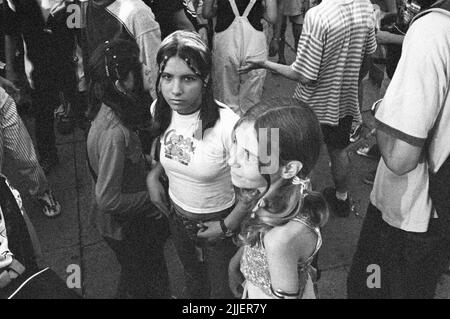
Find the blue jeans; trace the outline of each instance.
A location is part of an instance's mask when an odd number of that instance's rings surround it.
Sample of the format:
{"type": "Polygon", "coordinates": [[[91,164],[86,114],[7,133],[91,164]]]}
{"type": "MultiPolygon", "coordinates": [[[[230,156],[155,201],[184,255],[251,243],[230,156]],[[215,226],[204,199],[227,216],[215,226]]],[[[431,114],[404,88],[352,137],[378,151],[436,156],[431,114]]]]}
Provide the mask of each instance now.
{"type": "Polygon", "coordinates": [[[187,216],[179,212],[172,206],[171,213],[169,220],[172,238],[179,257],[184,268],[187,292],[190,299],[227,299],[234,298],[229,288],[228,277],[228,270],[229,262],[236,252],[237,248],[231,238],[220,239],[213,243],[208,243],[195,237],[198,230],[196,224],[200,221],[204,222],[218,220],[225,217],[231,212],[232,208],[226,210],[222,212],[209,214],[199,214],[194,219],[192,215],[187,216]]]}

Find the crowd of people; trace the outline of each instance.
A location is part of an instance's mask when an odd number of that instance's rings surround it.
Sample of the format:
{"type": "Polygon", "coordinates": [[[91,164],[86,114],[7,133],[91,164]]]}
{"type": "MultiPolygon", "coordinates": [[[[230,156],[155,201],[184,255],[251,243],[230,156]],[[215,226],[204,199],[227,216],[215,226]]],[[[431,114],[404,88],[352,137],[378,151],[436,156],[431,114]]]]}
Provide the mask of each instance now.
{"type": "MultiPolygon", "coordinates": [[[[89,218],[114,253],[121,267],[117,298],[171,298],[164,246],[170,236],[183,267],[188,298],[318,299],[318,256],[323,240],[321,232],[330,214],[347,218],[352,208],[348,177],[352,169],[347,148],[361,129],[362,82],[373,62],[372,57],[380,45],[386,48],[386,72],[382,87],[383,99],[373,106],[379,165],[371,180],[374,186],[347,282],[348,298],[433,298],[440,275],[447,269],[450,255],[450,0],[383,0],[375,5],[368,0],[32,0],[1,0],[2,44],[0,87],[0,175],[0,185],[0,296],[54,296],[74,297],[53,277],[47,280],[37,275],[50,274],[38,267],[29,242],[25,251],[15,241],[22,236],[14,228],[10,234],[8,224],[18,222],[31,243],[36,238],[17,193],[9,188],[18,174],[28,181],[28,194],[37,198],[46,217],[57,217],[63,210],[51,190],[46,177],[59,162],[54,125],[62,135],[78,126],[86,132],[87,165],[93,182],[93,205],[89,218]],[[261,100],[267,70],[297,82],[297,87],[290,97],[261,100]],[[334,187],[313,191],[310,179],[324,142],[328,153],[334,187]],[[294,37],[295,61],[288,66],[285,56],[286,30],[289,19],[294,37]],[[368,266],[376,264],[384,274],[381,288],[367,286],[368,266]],[[36,151],[21,116],[32,116],[35,120],[36,151]],[[74,18],[69,6],[78,4],[82,25],[75,29],[68,21],[74,18]],[[11,204],[9,193],[16,195],[17,203],[11,204]],[[268,60],[278,54],[278,63],[268,60]]],[[[368,149],[357,150],[367,157],[368,149]]]]}

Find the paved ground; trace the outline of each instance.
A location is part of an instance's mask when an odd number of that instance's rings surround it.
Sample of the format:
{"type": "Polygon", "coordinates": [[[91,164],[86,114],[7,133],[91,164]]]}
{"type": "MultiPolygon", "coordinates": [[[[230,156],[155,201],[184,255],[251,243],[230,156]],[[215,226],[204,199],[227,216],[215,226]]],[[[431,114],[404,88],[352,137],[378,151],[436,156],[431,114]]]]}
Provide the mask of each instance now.
{"type": "MultiPolygon", "coordinates": [[[[47,263],[66,281],[71,271],[70,265],[77,265],[81,266],[82,286],[77,290],[87,298],[111,298],[115,295],[119,271],[119,266],[112,252],[92,226],[88,224],[87,216],[90,208],[92,187],[85,161],[85,139],[81,131],[77,130],[74,134],[67,136],[58,136],[58,147],[61,163],[49,176],[53,189],[63,208],[63,214],[55,219],[48,219],[36,210],[35,203],[28,199],[25,203],[39,236],[47,263]]],[[[346,279],[350,264],[356,245],[364,215],[368,204],[369,193],[371,188],[361,182],[362,177],[376,166],[375,162],[357,156],[354,152],[356,148],[367,141],[362,141],[349,147],[349,152],[354,168],[350,176],[350,191],[355,203],[355,213],[347,218],[332,217],[323,230],[324,243],[320,253],[319,265],[322,270],[322,278],[319,283],[321,298],[346,298],[346,279]]],[[[183,279],[181,266],[170,240],[166,248],[166,255],[170,273],[173,295],[183,299],[183,279]]],[[[269,73],[266,83],[264,97],[283,96],[291,96],[295,83],[269,73]]],[[[320,190],[332,184],[328,159],[324,150],[313,176],[313,183],[316,189],[320,190]]],[[[371,80],[367,79],[365,83],[364,111],[378,96],[378,90],[371,80]]],[[[450,276],[444,276],[437,292],[437,298],[450,298],[450,276]]],[[[287,48],[288,63],[293,61],[293,52],[287,48]]],[[[371,120],[369,112],[364,112],[364,117],[370,126],[371,120]]]]}

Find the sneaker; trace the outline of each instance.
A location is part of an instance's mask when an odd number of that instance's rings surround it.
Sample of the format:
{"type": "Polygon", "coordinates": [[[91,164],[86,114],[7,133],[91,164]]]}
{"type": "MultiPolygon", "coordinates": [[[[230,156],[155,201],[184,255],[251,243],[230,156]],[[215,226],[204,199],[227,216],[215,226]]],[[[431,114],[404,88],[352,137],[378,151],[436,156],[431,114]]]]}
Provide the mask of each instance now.
{"type": "Polygon", "coordinates": [[[61,212],[61,207],[59,203],[55,198],[51,191],[49,190],[42,195],[37,198],[41,205],[42,205],[42,209],[45,216],[51,218],[59,216],[61,212]]]}
{"type": "Polygon", "coordinates": [[[48,156],[41,159],[40,164],[46,176],[47,175],[50,173],[50,172],[59,162],[58,156],[54,155],[55,156],[48,156]]]}
{"type": "Polygon", "coordinates": [[[356,142],[361,138],[362,124],[360,123],[353,123],[349,138],[351,143],[355,143],[356,142]]]}
{"type": "Polygon", "coordinates": [[[364,176],[363,181],[365,184],[372,185],[374,184],[375,174],[376,176],[376,170],[374,170],[365,175],[365,178],[364,176]]]}
{"type": "Polygon", "coordinates": [[[329,188],[324,189],[323,194],[332,212],[339,217],[347,217],[350,215],[351,209],[351,205],[350,199],[349,195],[345,201],[344,201],[337,199],[336,195],[336,191],[335,188],[329,187],[329,188]]]}

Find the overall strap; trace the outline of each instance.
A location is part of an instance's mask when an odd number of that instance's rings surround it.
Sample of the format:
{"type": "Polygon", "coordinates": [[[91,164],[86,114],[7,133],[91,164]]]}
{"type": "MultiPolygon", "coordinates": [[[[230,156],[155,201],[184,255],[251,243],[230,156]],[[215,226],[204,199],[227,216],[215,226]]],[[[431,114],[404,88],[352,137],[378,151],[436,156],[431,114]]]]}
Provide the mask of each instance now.
{"type": "Polygon", "coordinates": [[[240,15],[239,11],[235,2],[235,0],[229,0],[229,2],[232,8],[233,12],[235,16],[236,17],[240,17],[240,15]]]}
{"type": "Polygon", "coordinates": [[[257,0],[250,0],[250,1],[243,15],[241,16],[247,18],[250,12],[254,6],[257,0]]]}

